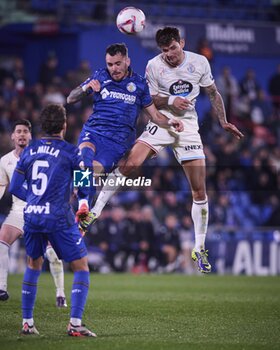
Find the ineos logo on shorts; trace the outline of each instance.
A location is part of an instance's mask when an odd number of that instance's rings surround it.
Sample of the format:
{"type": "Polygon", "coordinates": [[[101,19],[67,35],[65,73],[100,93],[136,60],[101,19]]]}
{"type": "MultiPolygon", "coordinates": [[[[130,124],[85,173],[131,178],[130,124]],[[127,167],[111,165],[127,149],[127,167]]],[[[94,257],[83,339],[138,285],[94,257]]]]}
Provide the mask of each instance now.
{"type": "Polygon", "coordinates": [[[192,150],[197,150],[202,149],[202,145],[187,145],[189,146],[185,146],[185,148],[187,151],[192,150]]]}
{"type": "Polygon", "coordinates": [[[172,84],[169,89],[170,94],[173,95],[186,96],[193,90],[193,86],[190,82],[182,80],[178,80],[178,81],[172,84]]]}

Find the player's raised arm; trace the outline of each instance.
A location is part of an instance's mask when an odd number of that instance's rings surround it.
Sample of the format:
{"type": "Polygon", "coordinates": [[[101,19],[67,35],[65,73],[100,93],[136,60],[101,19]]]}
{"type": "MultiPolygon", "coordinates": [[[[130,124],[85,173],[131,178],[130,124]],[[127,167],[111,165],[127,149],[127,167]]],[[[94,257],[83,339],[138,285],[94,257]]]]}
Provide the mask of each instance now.
{"type": "Polygon", "coordinates": [[[81,85],[72,90],[67,98],[67,103],[72,104],[70,103],[75,103],[82,99],[84,97],[90,94],[95,92],[99,92],[101,87],[100,82],[97,80],[89,78],[81,85]]]}
{"type": "Polygon", "coordinates": [[[156,108],[154,104],[152,104],[150,105],[144,109],[148,114],[151,118],[152,121],[161,127],[167,128],[170,127],[174,127],[177,132],[181,132],[185,129],[184,128],[182,121],[174,118],[168,118],[163,114],[159,112],[156,108]]]}
{"type": "Polygon", "coordinates": [[[226,116],[223,100],[214,82],[213,84],[207,87],[205,87],[205,90],[210,100],[212,106],[216,113],[220,123],[224,130],[225,130],[229,132],[238,139],[240,139],[244,137],[243,133],[238,130],[236,126],[228,122],[226,116]]]}

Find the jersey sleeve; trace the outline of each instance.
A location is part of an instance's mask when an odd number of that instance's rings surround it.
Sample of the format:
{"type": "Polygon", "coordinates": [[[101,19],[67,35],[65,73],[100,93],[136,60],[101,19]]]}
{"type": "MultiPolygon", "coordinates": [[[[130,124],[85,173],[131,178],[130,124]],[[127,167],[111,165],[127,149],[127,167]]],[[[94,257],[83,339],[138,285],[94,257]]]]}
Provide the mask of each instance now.
{"type": "Polygon", "coordinates": [[[14,195],[20,199],[24,201],[26,201],[27,195],[27,189],[24,187],[25,177],[24,173],[21,172],[16,168],[13,174],[9,188],[9,192],[14,195]]]}
{"type": "Polygon", "coordinates": [[[3,186],[7,186],[9,182],[9,179],[7,174],[3,166],[2,161],[2,157],[0,160],[0,185],[3,186]]]}
{"type": "Polygon", "coordinates": [[[150,94],[152,95],[156,95],[159,93],[158,80],[157,82],[155,71],[153,66],[151,62],[148,62],[146,69],[145,76],[147,80],[149,88],[150,94]]]}
{"type": "Polygon", "coordinates": [[[202,76],[200,80],[199,85],[202,87],[207,87],[213,84],[214,83],[214,79],[212,75],[210,65],[206,57],[202,56],[202,76]]]}
{"type": "Polygon", "coordinates": [[[25,167],[24,162],[25,164],[26,155],[27,155],[29,151],[25,148],[18,161],[16,165],[15,171],[19,172],[20,173],[25,174],[25,167]]]}

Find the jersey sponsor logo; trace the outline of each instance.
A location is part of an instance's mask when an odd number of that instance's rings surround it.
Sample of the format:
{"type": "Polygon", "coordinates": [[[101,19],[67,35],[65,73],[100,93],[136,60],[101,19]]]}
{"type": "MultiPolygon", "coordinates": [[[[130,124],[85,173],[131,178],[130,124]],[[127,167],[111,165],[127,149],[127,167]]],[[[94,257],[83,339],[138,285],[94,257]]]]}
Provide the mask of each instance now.
{"type": "Polygon", "coordinates": [[[193,90],[193,86],[190,82],[182,80],[178,80],[178,81],[174,83],[170,86],[169,91],[171,95],[183,96],[187,96],[193,90]]]}
{"type": "Polygon", "coordinates": [[[129,82],[126,87],[129,92],[133,92],[136,91],[136,86],[133,82],[129,82]]]}
{"type": "Polygon", "coordinates": [[[91,185],[90,179],[90,175],[92,172],[88,169],[86,170],[74,170],[73,183],[74,187],[90,187],[91,185]]]}
{"type": "Polygon", "coordinates": [[[106,80],[102,83],[106,84],[112,82],[112,80],[110,79],[108,80],[106,80]]]}
{"type": "Polygon", "coordinates": [[[105,88],[103,88],[100,93],[102,98],[102,99],[106,99],[109,95],[110,94],[108,90],[105,88]]]}
{"type": "Polygon", "coordinates": [[[46,202],[45,205],[27,205],[24,210],[24,213],[31,214],[29,213],[40,214],[50,214],[50,203],[48,202],[46,202]]]}
{"type": "Polygon", "coordinates": [[[104,88],[100,92],[102,99],[107,99],[105,98],[109,97],[113,99],[123,100],[125,102],[123,103],[134,104],[136,100],[136,96],[120,92],[112,91],[108,91],[108,89],[104,88]]]}
{"type": "Polygon", "coordinates": [[[189,151],[190,150],[198,150],[202,149],[202,145],[187,145],[189,146],[185,146],[185,150],[189,151]]]}

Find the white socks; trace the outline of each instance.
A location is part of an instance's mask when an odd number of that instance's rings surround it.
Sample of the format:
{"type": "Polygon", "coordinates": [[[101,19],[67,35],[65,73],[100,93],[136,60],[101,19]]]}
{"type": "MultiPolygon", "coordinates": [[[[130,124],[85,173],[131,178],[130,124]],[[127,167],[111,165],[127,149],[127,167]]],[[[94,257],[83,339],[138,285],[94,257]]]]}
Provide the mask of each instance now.
{"type": "Polygon", "coordinates": [[[106,184],[102,188],[93,208],[92,207],[91,212],[96,214],[97,217],[99,217],[103,209],[108,202],[111,198],[117,191],[121,185],[121,181],[117,180],[120,179],[126,178],[126,177],[120,173],[119,168],[116,168],[115,170],[108,175],[106,184]]]}
{"type": "Polygon", "coordinates": [[[193,201],[192,209],[191,213],[192,219],[194,223],[195,241],[195,251],[199,251],[205,248],[205,242],[206,234],[208,226],[208,212],[209,214],[208,201],[206,196],[206,199],[201,201],[193,201]]]}
{"type": "Polygon", "coordinates": [[[0,242],[0,289],[6,291],[7,291],[7,281],[9,266],[9,252],[10,246],[8,243],[1,241],[0,242]]]}
{"type": "Polygon", "coordinates": [[[46,255],[49,261],[50,271],[53,277],[56,288],[56,294],[57,298],[58,296],[65,297],[64,288],[64,274],[63,265],[62,261],[58,259],[56,252],[54,250],[51,246],[48,246],[46,251],[46,255]]]}
{"type": "Polygon", "coordinates": [[[81,326],[81,319],[77,318],[70,318],[70,323],[74,326],[79,327],[77,326],[81,326]]]}
{"type": "Polygon", "coordinates": [[[30,328],[31,327],[34,325],[34,319],[32,318],[27,319],[23,318],[22,322],[22,326],[23,325],[27,322],[30,328]]]}

